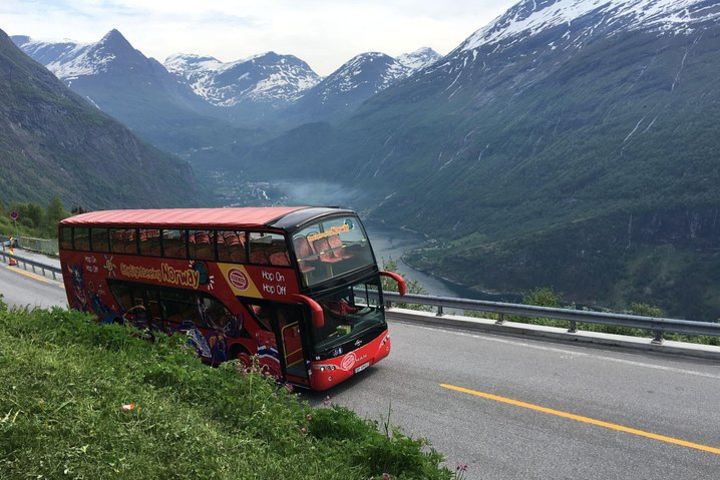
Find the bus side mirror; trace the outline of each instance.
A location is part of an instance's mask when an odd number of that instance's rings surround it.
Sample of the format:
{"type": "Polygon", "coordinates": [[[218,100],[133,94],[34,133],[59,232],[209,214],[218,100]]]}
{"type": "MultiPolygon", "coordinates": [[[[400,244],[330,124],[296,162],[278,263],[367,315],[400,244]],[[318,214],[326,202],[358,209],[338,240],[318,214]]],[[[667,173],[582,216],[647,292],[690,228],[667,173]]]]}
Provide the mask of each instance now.
{"type": "Polygon", "coordinates": [[[321,328],[325,325],[324,314],[322,307],[314,300],[307,296],[299,294],[293,294],[291,297],[307,305],[310,309],[312,317],[312,323],[315,328],[321,328]]]}
{"type": "Polygon", "coordinates": [[[407,291],[407,284],[402,276],[394,272],[380,271],[380,275],[388,277],[394,280],[398,285],[398,291],[401,296],[406,295],[407,291]]]}

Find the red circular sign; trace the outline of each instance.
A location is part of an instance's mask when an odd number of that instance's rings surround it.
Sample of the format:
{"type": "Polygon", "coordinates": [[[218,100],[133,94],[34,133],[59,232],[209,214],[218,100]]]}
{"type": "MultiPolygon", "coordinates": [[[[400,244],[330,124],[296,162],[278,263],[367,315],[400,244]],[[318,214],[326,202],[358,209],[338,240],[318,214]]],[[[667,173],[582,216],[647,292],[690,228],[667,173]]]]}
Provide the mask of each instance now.
{"type": "Polygon", "coordinates": [[[236,288],[240,290],[246,290],[248,286],[248,281],[247,277],[241,270],[237,269],[233,269],[228,272],[228,278],[230,283],[236,288]]]}
{"type": "Polygon", "coordinates": [[[345,356],[341,363],[341,368],[346,371],[350,370],[354,365],[356,361],[356,357],[354,353],[355,352],[351,352],[345,356]]]}

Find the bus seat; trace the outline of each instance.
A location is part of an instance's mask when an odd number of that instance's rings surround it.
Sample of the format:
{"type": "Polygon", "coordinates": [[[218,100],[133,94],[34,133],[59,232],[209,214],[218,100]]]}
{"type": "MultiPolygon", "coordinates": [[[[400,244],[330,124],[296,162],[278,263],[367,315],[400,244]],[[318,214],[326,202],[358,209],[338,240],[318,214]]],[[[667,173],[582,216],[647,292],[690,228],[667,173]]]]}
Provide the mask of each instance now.
{"type": "Polygon", "coordinates": [[[269,256],[270,264],[277,266],[290,266],[290,261],[287,252],[275,252],[269,256]]]}
{"type": "Polygon", "coordinates": [[[256,264],[261,264],[265,265],[269,263],[265,252],[262,250],[253,249],[250,253],[250,262],[256,264]]]}
{"type": "Polygon", "coordinates": [[[313,246],[315,251],[319,253],[320,260],[325,263],[336,263],[343,260],[343,258],[334,255],[331,249],[327,238],[322,238],[313,241],[313,246]]]}
{"type": "Polygon", "coordinates": [[[342,241],[338,234],[328,237],[328,243],[332,250],[335,256],[344,259],[348,259],[352,257],[352,254],[349,254],[344,251],[344,246],[342,241]]]}
{"type": "Polygon", "coordinates": [[[312,248],[307,238],[302,236],[300,237],[296,237],[293,241],[297,257],[301,259],[312,256],[314,253],[312,248]]]}
{"type": "Polygon", "coordinates": [[[136,234],[134,229],[130,229],[125,231],[124,238],[125,242],[124,249],[124,253],[137,254],[136,234]]]}
{"type": "Polygon", "coordinates": [[[195,235],[195,239],[198,245],[206,245],[210,243],[210,237],[208,233],[204,231],[197,231],[195,235]]]}

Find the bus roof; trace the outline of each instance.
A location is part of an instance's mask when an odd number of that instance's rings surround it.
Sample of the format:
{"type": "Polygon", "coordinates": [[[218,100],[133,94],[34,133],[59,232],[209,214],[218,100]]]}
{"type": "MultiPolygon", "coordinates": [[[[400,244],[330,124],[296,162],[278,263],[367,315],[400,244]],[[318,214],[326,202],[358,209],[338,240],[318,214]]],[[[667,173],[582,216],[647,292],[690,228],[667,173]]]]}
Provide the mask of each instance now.
{"type": "Polygon", "coordinates": [[[110,210],[90,212],[67,218],[59,223],[64,226],[87,226],[100,225],[114,227],[134,227],[138,226],[160,228],[168,227],[187,228],[199,227],[210,228],[239,228],[272,226],[272,223],[291,213],[308,208],[301,206],[294,207],[253,207],[231,208],[194,208],[110,210]]]}

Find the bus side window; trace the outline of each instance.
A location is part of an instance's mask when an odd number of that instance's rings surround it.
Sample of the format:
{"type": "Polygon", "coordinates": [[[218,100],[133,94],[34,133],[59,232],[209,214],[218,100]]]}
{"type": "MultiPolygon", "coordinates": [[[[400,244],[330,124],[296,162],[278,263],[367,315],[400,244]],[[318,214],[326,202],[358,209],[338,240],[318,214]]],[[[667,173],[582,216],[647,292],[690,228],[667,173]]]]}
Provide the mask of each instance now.
{"type": "Polygon", "coordinates": [[[132,302],[132,297],[130,289],[128,286],[118,283],[113,282],[110,286],[110,289],[116,301],[120,307],[124,311],[128,311],[134,306],[132,302]]]}
{"type": "Polygon", "coordinates": [[[110,236],[110,245],[112,253],[127,254],[137,254],[137,249],[135,231],[134,229],[110,229],[109,238],[110,236]]]}
{"type": "Polygon", "coordinates": [[[265,265],[288,266],[290,265],[286,244],[283,235],[273,233],[257,232],[250,232],[250,262],[256,264],[265,265]]]}
{"type": "Polygon", "coordinates": [[[174,258],[187,258],[185,232],[184,230],[163,230],[162,234],[163,252],[165,257],[174,258]]]}
{"type": "Polygon", "coordinates": [[[125,249],[124,230],[118,229],[110,229],[109,233],[110,241],[111,253],[125,253],[125,249]]]}
{"type": "Polygon", "coordinates": [[[241,231],[217,231],[217,239],[218,261],[224,262],[243,263],[247,263],[245,232],[241,231]]]}
{"type": "Polygon", "coordinates": [[[161,256],[160,237],[160,231],[156,229],[140,229],[140,254],[148,256],[161,256]]]}
{"type": "Polygon", "coordinates": [[[213,261],[215,258],[214,236],[214,231],[208,230],[190,230],[188,236],[189,253],[191,259],[213,261]]]}
{"type": "Polygon", "coordinates": [[[196,326],[204,327],[204,321],[200,314],[201,310],[198,297],[194,294],[180,290],[177,291],[168,289],[163,289],[159,294],[159,302],[165,317],[167,321],[177,325],[181,325],[191,323],[196,326]]]}
{"type": "Polygon", "coordinates": [[[108,229],[104,228],[91,228],[91,239],[92,249],[94,252],[98,252],[105,253],[109,252],[108,229]]]}
{"type": "Polygon", "coordinates": [[[72,243],[72,227],[62,227],[60,230],[60,248],[66,250],[70,250],[73,248],[72,243]]]}
{"type": "Polygon", "coordinates": [[[74,227],[74,244],[75,250],[90,251],[90,245],[89,228],[80,227],[82,228],[74,227]]]}
{"type": "Polygon", "coordinates": [[[271,324],[271,315],[270,307],[262,305],[250,303],[245,302],[244,305],[247,310],[256,321],[260,327],[262,329],[266,331],[272,331],[271,324]]]}

